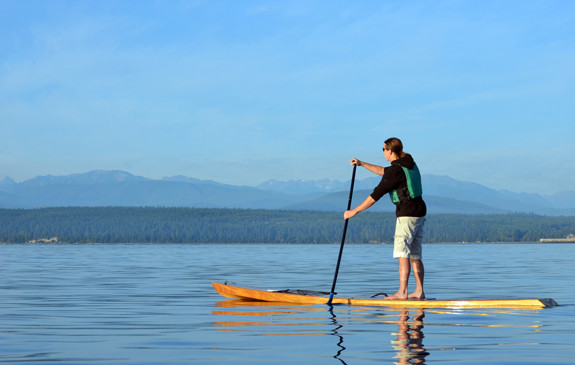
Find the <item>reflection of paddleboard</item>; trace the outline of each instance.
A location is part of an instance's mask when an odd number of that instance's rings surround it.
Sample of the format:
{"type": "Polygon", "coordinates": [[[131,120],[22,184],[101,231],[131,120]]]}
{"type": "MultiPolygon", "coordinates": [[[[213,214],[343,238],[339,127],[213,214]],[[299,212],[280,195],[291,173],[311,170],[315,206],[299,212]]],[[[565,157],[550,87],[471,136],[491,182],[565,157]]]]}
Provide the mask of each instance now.
{"type": "MultiPolygon", "coordinates": [[[[381,306],[411,308],[522,308],[543,308],[559,305],[551,298],[543,299],[507,299],[485,300],[416,300],[412,299],[406,300],[366,299],[354,298],[338,298],[334,297],[331,304],[339,304],[373,306],[381,306]]],[[[225,297],[237,299],[284,303],[308,304],[327,304],[328,300],[328,296],[314,295],[313,292],[293,290],[265,290],[245,288],[234,286],[227,284],[221,284],[213,282],[212,284],[218,293],[225,297]]]]}

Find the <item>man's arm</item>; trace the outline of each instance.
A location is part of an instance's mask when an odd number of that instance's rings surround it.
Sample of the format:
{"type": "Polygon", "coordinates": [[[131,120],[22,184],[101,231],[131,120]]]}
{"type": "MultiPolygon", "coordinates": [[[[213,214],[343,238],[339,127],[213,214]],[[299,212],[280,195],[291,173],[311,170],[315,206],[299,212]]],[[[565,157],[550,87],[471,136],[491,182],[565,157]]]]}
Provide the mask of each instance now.
{"type": "Polygon", "coordinates": [[[351,210],[346,211],[344,214],[344,219],[348,219],[353,217],[360,212],[365,210],[372,206],[376,201],[370,196],[368,196],[364,201],[364,202],[359,205],[355,208],[351,210]]]}
{"type": "Polygon", "coordinates": [[[384,167],[376,165],[375,165],[365,162],[359,160],[355,158],[351,160],[351,164],[354,165],[361,166],[365,168],[371,172],[380,176],[384,176],[384,167]]]}

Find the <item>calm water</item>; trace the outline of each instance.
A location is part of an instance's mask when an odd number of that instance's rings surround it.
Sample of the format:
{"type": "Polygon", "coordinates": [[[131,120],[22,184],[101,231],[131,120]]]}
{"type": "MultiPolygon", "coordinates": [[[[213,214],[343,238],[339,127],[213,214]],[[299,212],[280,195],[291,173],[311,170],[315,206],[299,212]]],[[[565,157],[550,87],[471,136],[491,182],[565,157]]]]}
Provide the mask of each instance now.
{"type": "MultiPolygon", "coordinates": [[[[562,306],[543,310],[402,310],[368,307],[335,306],[332,312],[325,306],[266,306],[227,300],[213,290],[210,281],[229,281],[252,286],[330,291],[339,245],[0,245],[0,363],[119,364],[389,364],[397,363],[462,364],[569,364],[575,363],[575,293],[574,289],[575,244],[531,244],[431,245],[424,246],[427,295],[438,299],[552,297],[562,306]]],[[[392,245],[346,245],[337,286],[338,296],[367,296],[380,291],[393,292],[397,285],[396,261],[391,259],[392,245]]]]}

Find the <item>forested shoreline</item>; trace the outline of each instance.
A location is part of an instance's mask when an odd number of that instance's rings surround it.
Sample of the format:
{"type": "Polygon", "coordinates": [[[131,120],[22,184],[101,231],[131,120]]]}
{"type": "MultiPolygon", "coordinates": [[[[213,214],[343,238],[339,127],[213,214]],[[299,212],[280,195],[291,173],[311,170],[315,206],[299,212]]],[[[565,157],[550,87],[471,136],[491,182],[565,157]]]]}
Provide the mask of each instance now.
{"type": "MultiPolygon", "coordinates": [[[[7,243],[45,242],[72,243],[299,243],[340,243],[344,223],[343,214],[336,212],[237,209],[168,208],[144,207],[66,207],[62,208],[21,209],[0,209],[0,242],[7,243]]],[[[540,238],[560,238],[575,233],[575,216],[558,217],[528,214],[474,215],[442,214],[427,216],[424,242],[430,243],[483,242],[538,242],[540,238]]],[[[391,213],[365,212],[350,220],[345,243],[392,243],[395,225],[395,215],[391,213]]]]}

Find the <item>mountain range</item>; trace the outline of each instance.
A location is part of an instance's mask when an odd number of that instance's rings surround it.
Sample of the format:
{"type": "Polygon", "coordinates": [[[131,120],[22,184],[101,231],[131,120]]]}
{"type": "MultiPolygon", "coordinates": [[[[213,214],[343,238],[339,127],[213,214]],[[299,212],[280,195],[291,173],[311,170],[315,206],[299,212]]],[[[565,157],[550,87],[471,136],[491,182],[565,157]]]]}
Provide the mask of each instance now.
{"type": "MultiPolygon", "coordinates": [[[[0,180],[0,208],[27,208],[81,206],[134,206],[263,209],[341,211],[346,209],[349,193],[350,181],[320,180],[268,181],[256,187],[239,186],[182,176],[176,176],[154,179],[134,175],[125,171],[97,170],[83,173],[61,176],[40,176],[19,183],[8,177],[0,180]]],[[[424,197],[430,214],[447,213],[472,214],[526,213],[575,216],[575,191],[547,195],[511,192],[504,190],[494,190],[476,183],[459,181],[447,176],[423,175],[424,197]]],[[[370,194],[379,181],[378,176],[355,181],[354,206],[370,194]]],[[[370,211],[394,211],[394,206],[385,196],[370,211]]]]}

